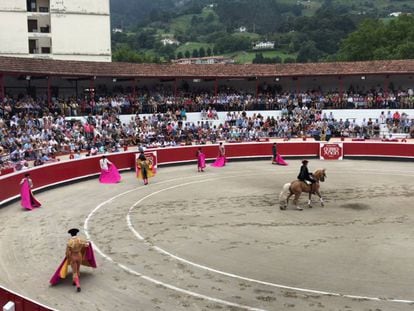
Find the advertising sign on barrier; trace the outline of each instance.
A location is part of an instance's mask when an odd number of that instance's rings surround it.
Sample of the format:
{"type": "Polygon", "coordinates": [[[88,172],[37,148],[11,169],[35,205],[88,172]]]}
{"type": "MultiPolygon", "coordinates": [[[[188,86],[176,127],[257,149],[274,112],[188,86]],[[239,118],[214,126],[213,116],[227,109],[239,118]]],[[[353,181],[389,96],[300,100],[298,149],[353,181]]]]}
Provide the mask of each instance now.
{"type": "Polygon", "coordinates": [[[343,143],[320,143],[320,159],[323,160],[342,160],[343,158],[343,143]]]}

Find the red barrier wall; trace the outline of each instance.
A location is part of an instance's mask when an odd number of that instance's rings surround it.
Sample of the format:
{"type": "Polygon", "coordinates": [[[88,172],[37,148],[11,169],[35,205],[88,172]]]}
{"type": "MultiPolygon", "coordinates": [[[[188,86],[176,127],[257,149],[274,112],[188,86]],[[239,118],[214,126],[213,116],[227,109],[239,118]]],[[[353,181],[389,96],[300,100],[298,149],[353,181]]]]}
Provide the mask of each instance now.
{"type": "Polygon", "coordinates": [[[26,298],[22,297],[17,294],[5,289],[1,287],[0,288],[0,307],[2,311],[4,305],[11,301],[15,303],[15,311],[47,311],[54,310],[49,308],[48,308],[30,300],[26,298]]]}
{"type": "MultiPolygon", "coordinates": [[[[38,167],[28,170],[3,176],[0,177],[0,206],[19,194],[20,188],[19,184],[25,173],[30,173],[36,190],[37,189],[67,181],[74,180],[83,177],[92,176],[100,173],[99,160],[101,156],[94,156],[76,160],[64,161],[38,167]]],[[[241,158],[271,156],[271,143],[246,143],[244,144],[226,144],[226,155],[230,158],[241,158]]],[[[163,148],[157,149],[159,165],[170,163],[196,161],[196,152],[199,146],[183,146],[185,147],[163,148]]],[[[279,152],[285,156],[317,156],[319,151],[319,143],[292,143],[288,142],[278,144],[279,152]]],[[[119,153],[108,155],[108,159],[114,163],[120,169],[129,169],[134,167],[135,159],[133,151],[123,153],[119,153]]],[[[215,158],[218,153],[218,145],[205,145],[201,147],[205,153],[207,158],[215,158]]]]}
{"type": "Polygon", "coordinates": [[[403,143],[377,142],[379,143],[365,142],[355,142],[351,143],[344,143],[344,153],[345,157],[356,156],[379,157],[386,157],[409,158],[414,158],[414,144],[403,143]]]}
{"type": "MultiPolygon", "coordinates": [[[[100,173],[99,160],[100,156],[95,156],[81,159],[61,162],[38,167],[25,171],[11,174],[0,177],[0,206],[8,202],[10,199],[19,195],[19,183],[26,171],[30,173],[36,189],[72,180],[95,175],[100,173]]],[[[414,159],[414,144],[381,142],[376,143],[366,142],[344,142],[344,157],[358,157],[362,156],[383,157],[410,158],[414,159]]],[[[241,158],[262,157],[271,156],[271,147],[272,143],[227,143],[225,147],[226,149],[226,155],[229,159],[234,158],[241,158]]],[[[199,146],[184,146],[182,147],[164,148],[152,149],[158,151],[158,165],[165,164],[196,161],[196,151],[199,146]]],[[[319,156],[319,142],[284,142],[278,144],[278,152],[285,157],[293,156],[314,157],[319,156]]],[[[114,163],[120,169],[129,169],[134,167],[134,151],[127,152],[108,155],[108,159],[114,163]]],[[[207,159],[212,159],[216,157],[218,153],[218,145],[205,145],[201,147],[206,155],[207,159]]]]}

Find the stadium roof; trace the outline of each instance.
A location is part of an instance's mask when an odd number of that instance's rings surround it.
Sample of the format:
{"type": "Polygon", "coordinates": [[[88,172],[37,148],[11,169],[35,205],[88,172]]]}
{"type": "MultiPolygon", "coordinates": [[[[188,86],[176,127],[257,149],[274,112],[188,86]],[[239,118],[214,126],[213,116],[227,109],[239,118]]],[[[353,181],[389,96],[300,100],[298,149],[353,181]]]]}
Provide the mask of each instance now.
{"type": "Polygon", "coordinates": [[[310,63],[302,64],[247,64],[243,65],[229,64],[193,65],[171,64],[140,64],[116,62],[97,62],[67,61],[40,59],[5,57],[0,57],[0,73],[11,74],[50,75],[84,77],[88,76],[105,77],[154,78],[228,78],[269,77],[285,77],[347,75],[394,74],[414,74],[414,60],[401,60],[357,62],[310,63]]]}

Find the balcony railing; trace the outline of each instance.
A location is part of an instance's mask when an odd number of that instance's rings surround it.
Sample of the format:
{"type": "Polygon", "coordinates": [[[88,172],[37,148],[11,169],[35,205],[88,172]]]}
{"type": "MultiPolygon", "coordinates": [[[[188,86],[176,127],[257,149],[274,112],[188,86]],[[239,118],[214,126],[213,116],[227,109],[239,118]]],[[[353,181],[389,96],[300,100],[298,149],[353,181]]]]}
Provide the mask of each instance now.
{"type": "Polygon", "coordinates": [[[40,32],[38,28],[29,29],[28,32],[31,33],[44,34],[48,34],[52,33],[50,31],[50,27],[48,26],[44,27],[40,27],[40,32]]]}
{"type": "Polygon", "coordinates": [[[40,47],[42,48],[37,48],[29,50],[29,54],[51,54],[51,48],[49,47],[40,47]]]}

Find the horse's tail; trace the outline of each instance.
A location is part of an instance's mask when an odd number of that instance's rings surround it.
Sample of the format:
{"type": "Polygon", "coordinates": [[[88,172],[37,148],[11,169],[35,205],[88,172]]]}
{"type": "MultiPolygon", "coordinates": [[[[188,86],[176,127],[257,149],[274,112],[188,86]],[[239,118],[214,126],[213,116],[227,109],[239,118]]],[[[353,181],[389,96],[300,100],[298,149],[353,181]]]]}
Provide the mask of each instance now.
{"type": "Polygon", "coordinates": [[[281,193],[280,191],[279,200],[280,204],[282,204],[286,203],[285,201],[289,192],[290,192],[290,189],[291,183],[285,183],[283,187],[281,193]]]}

